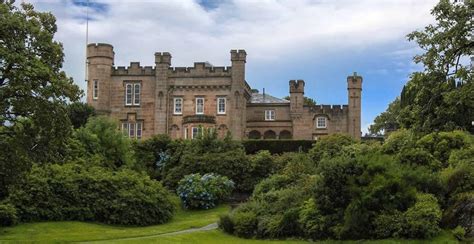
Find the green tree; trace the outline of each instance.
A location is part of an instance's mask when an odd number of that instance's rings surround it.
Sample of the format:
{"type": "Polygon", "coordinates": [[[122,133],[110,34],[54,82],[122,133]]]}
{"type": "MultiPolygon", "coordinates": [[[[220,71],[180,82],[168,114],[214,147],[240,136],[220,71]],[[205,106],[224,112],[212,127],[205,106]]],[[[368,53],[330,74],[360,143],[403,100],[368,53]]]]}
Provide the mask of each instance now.
{"type": "Polygon", "coordinates": [[[397,98],[392,102],[390,103],[386,111],[381,113],[381,114],[376,117],[373,124],[369,126],[369,131],[371,134],[375,134],[375,135],[392,131],[398,129],[400,126],[398,121],[398,117],[400,112],[400,100],[401,99],[397,98]]]}
{"type": "Polygon", "coordinates": [[[436,24],[430,24],[420,31],[414,31],[407,36],[410,41],[415,41],[424,52],[414,57],[414,62],[424,65],[424,71],[413,73],[401,93],[399,110],[395,105],[397,101],[390,105],[386,112],[377,117],[372,132],[379,132],[386,122],[395,122],[404,128],[413,128],[416,132],[427,133],[436,130],[445,130],[462,129],[474,132],[474,128],[471,124],[474,119],[474,96],[473,71],[468,62],[470,56],[474,55],[474,42],[471,35],[473,27],[472,20],[474,9],[474,1],[467,1],[463,4],[454,4],[447,0],[442,0],[430,11],[436,20],[436,24]]]}
{"type": "Polygon", "coordinates": [[[76,102],[69,104],[67,107],[68,116],[74,128],[78,128],[85,125],[86,124],[89,117],[94,116],[95,116],[95,109],[91,106],[87,104],[80,102],[76,102]]]}
{"type": "Polygon", "coordinates": [[[0,172],[6,172],[0,174],[0,199],[5,196],[7,186],[21,178],[20,176],[28,169],[31,162],[38,162],[61,161],[63,157],[63,151],[62,146],[67,140],[72,131],[65,106],[68,101],[75,101],[79,99],[81,94],[80,90],[66,74],[61,70],[64,57],[62,44],[52,39],[57,29],[54,16],[50,13],[36,12],[31,4],[22,4],[18,7],[10,0],[0,0],[0,143],[0,172]]]}

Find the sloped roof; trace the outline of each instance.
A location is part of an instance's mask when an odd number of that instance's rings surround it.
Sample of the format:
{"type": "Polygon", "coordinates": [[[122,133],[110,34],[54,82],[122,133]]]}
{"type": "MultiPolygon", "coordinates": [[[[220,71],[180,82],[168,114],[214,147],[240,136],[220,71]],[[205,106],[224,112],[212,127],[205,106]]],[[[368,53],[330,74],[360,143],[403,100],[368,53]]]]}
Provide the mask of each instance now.
{"type": "Polygon", "coordinates": [[[256,93],[252,93],[251,98],[251,103],[289,103],[289,101],[287,100],[278,98],[270,95],[266,93],[264,94],[258,93],[254,92],[256,93]]]}

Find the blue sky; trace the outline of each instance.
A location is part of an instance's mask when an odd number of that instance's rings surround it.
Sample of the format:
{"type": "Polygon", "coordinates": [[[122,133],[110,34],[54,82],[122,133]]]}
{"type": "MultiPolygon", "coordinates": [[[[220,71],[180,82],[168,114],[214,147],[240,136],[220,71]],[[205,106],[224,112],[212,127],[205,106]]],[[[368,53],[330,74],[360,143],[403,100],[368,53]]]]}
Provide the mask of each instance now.
{"type": "MultiPolygon", "coordinates": [[[[411,72],[422,69],[413,63],[411,58],[420,51],[415,44],[407,41],[405,35],[412,31],[421,29],[434,21],[429,10],[436,4],[436,0],[245,0],[177,0],[171,1],[91,0],[89,6],[89,42],[107,42],[113,45],[116,54],[115,65],[128,66],[130,61],[140,61],[142,65],[154,65],[154,51],[171,51],[173,66],[192,66],[193,62],[208,61],[217,66],[230,66],[230,49],[243,49],[247,51],[246,79],[251,86],[279,97],[288,96],[288,81],[293,78],[306,80],[305,95],[312,97],[320,104],[347,104],[346,77],[356,71],[363,76],[362,123],[364,131],[377,115],[385,110],[387,106],[400,92],[411,72]]],[[[57,16],[58,32],[55,39],[63,43],[66,56],[64,68],[80,87],[85,89],[84,76],[86,1],[82,0],[32,1],[36,8],[43,11],[50,11],[57,16]]]]}

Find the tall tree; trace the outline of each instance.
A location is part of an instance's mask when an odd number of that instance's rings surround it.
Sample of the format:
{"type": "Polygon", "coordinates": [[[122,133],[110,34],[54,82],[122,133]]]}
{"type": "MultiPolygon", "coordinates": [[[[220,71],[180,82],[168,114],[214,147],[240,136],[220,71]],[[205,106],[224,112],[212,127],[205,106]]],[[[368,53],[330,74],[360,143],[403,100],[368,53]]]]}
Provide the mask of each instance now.
{"type": "Polygon", "coordinates": [[[53,39],[54,35],[57,30],[55,17],[50,13],[36,12],[31,4],[22,3],[20,7],[16,7],[13,0],[0,0],[0,162],[0,199],[5,193],[5,187],[12,182],[18,180],[30,162],[44,162],[60,160],[62,147],[72,131],[65,107],[67,102],[79,100],[82,92],[65,73],[61,70],[64,57],[62,45],[53,39]]]}
{"type": "Polygon", "coordinates": [[[424,71],[413,73],[401,92],[400,99],[400,108],[389,107],[387,111],[377,117],[374,124],[373,129],[384,127],[384,118],[396,118],[396,122],[400,127],[411,128],[418,132],[425,133],[438,130],[464,129],[474,133],[474,127],[472,123],[474,119],[474,86],[473,79],[474,69],[470,67],[469,60],[474,54],[473,26],[474,10],[474,0],[469,0],[462,4],[454,4],[447,0],[442,0],[430,11],[436,20],[435,24],[426,26],[423,31],[414,31],[408,35],[408,39],[417,43],[425,52],[414,57],[414,62],[424,65],[424,71]]]}

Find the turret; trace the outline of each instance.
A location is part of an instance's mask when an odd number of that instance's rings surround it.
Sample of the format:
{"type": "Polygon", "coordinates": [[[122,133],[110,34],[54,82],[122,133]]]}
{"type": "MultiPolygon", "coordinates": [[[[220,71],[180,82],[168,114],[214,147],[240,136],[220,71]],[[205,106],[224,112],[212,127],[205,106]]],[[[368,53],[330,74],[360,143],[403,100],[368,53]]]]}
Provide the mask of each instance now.
{"type": "Polygon", "coordinates": [[[111,75],[114,62],[114,53],[112,45],[103,43],[93,43],[87,45],[87,83],[87,103],[94,107],[98,113],[109,113],[110,103],[110,91],[111,75]]]}
{"type": "Polygon", "coordinates": [[[169,117],[167,113],[168,104],[169,102],[168,97],[169,91],[168,76],[168,72],[171,65],[171,61],[172,55],[168,52],[155,52],[155,59],[156,70],[155,83],[155,103],[159,106],[155,106],[154,121],[154,127],[153,129],[155,134],[169,134],[170,130],[169,123],[169,117]]]}
{"type": "Polygon", "coordinates": [[[231,61],[232,65],[231,72],[231,90],[232,98],[228,101],[230,101],[233,117],[231,120],[231,130],[232,134],[235,139],[240,139],[244,137],[245,130],[246,116],[246,104],[247,102],[245,94],[246,81],[245,80],[245,69],[246,57],[247,55],[245,50],[231,50],[231,61]]]}
{"type": "Polygon", "coordinates": [[[356,72],[352,75],[347,77],[348,93],[348,103],[349,107],[348,120],[348,133],[356,139],[360,139],[361,135],[361,103],[362,81],[362,77],[358,76],[356,72]]]}
{"type": "Polygon", "coordinates": [[[303,112],[304,98],[304,88],[305,84],[304,80],[290,80],[289,82],[290,98],[290,113],[293,115],[299,115],[303,112]]]}

